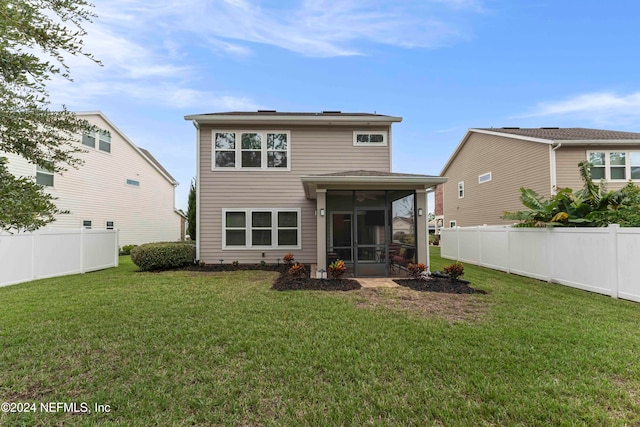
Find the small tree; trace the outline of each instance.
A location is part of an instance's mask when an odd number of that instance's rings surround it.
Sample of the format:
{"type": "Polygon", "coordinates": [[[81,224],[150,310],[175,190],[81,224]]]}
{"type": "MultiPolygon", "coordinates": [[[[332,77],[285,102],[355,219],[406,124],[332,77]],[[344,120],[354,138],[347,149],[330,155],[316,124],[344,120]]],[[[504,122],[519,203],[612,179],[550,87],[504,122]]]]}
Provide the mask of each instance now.
{"type": "Polygon", "coordinates": [[[196,208],[197,210],[196,201],[196,182],[194,178],[191,183],[188,199],[187,219],[188,223],[187,229],[187,233],[194,242],[196,239],[196,208]]]}

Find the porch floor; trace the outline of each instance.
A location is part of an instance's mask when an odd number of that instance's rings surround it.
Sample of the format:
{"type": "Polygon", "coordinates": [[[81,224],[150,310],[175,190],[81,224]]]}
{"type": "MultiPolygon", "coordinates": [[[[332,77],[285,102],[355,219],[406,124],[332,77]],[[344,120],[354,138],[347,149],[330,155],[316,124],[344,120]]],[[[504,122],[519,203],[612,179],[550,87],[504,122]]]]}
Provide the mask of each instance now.
{"type": "MultiPolygon", "coordinates": [[[[363,277],[355,278],[352,271],[348,270],[346,274],[342,277],[347,278],[354,278],[360,283],[363,288],[392,287],[398,287],[399,285],[393,281],[398,278],[406,278],[406,274],[404,270],[399,269],[395,277],[363,277]]],[[[311,277],[317,277],[317,264],[311,264],[311,277]]]]}

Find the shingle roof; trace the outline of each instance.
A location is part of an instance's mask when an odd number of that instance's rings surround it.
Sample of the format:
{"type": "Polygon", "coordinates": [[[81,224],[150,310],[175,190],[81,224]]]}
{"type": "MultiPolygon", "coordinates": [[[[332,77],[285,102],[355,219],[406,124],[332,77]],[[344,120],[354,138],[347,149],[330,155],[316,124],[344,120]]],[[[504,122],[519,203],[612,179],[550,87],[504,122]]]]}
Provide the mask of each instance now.
{"type": "Polygon", "coordinates": [[[535,138],[559,141],[564,140],[620,140],[640,140],[640,133],[634,132],[630,132],[582,128],[546,128],[477,128],[481,130],[502,133],[517,135],[535,138]]]}
{"type": "Polygon", "coordinates": [[[143,148],[139,147],[138,147],[143,154],[155,165],[169,178],[173,181],[177,181],[172,176],[159,162],[149,151],[143,148]]]}
{"type": "Polygon", "coordinates": [[[384,172],[376,171],[356,170],[358,171],[350,171],[331,173],[325,174],[313,175],[311,176],[328,177],[434,177],[430,175],[412,174],[402,173],[384,172]]]}
{"type": "Polygon", "coordinates": [[[235,111],[227,112],[205,113],[201,115],[206,116],[226,115],[259,116],[270,116],[277,115],[300,116],[364,116],[387,117],[391,117],[389,116],[372,113],[363,113],[353,112],[347,113],[339,111],[306,112],[281,112],[274,110],[258,110],[256,111],[235,111]]]}

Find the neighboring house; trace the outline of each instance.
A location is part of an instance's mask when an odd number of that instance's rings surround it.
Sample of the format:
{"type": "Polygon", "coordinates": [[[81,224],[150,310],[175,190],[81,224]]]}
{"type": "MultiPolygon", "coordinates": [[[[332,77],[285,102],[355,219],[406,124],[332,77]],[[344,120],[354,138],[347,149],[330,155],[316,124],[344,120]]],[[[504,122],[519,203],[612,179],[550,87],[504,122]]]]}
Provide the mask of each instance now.
{"type": "Polygon", "coordinates": [[[509,224],[514,221],[499,219],[504,211],[517,211],[525,209],[520,200],[519,187],[530,188],[547,199],[559,188],[581,189],[583,185],[578,170],[578,163],[587,159],[594,164],[591,173],[594,180],[605,179],[608,189],[619,189],[630,180],[640,182],[640,133],[578,128],[486,128],[482,129],[469,129],[440,173],[449,179],[442,187],[442,192],[436,191],[436,216],[444,215],[444,227],[509,224]],[[442,205],[442,212],[437,210],[442,205]]]}
{"type": "Polygon", "coordinates": [[[186,116],[197,128],[197,257],[207,263],[230,263],[237,260],[242,263],[277,262],[287,253],[293,253],[297,261],[317,265],[318,270],[326,270],[331,260],[344,259],[355,276],[386,276],[390,274],[390,258],[393,254],[389,247],[394,232],[392,219],[399,214],[397,206],[415,206],[417,245],[415,260],[427,263],[427,191],[445,179],[433,176],[391,173],[391,125],[403,119],[379,114],[329,112],[315,113],[285,113],[268,111],[216,113],[186,116]]]}
{"type": "Polygon", "coordinates": [[[76,154],[85,163],[76,169],[72,167],[60,174],[40,168],[13,154],[1,154],[9,159],[8,168],[15,176],[34,176],[37,182],[47,187],[46,191],[58,198],[56,206],[71,213],[56,216],[56,221],[47,226],[51,228],[76,228],[85,227],[105,229],[115,228],[119,230],[119,246],[158,241],[174,241],[180,239],[181,215],[174,208],[174,192],[178,183],[147,150],[139,148],[130,140],[101,112],[75,113],[100,129],[97,133],[78,135],[78,143],[86,152],[76,154]]]}

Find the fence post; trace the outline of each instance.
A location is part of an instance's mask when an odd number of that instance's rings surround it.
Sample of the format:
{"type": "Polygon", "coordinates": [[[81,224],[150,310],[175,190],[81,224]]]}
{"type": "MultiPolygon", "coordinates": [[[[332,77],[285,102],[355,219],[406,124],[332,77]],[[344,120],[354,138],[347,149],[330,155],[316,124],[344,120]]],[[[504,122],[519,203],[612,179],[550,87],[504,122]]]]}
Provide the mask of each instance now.
{"type": "Polygon", "coordinates": [[[118,267],[119,265],[119,229],[115,229],[115,267],[118,267]]]}
{"type": "Polygon", "coordinates": [[[545,228],[546,234],[546,239],[547,261],[547,282],[552,283],[554,279],[555,272],[554,263],[554,245],[552,232],[553,228],[548,226],[545,228]]]}
{"type": "Polygon", "coordinates": [[[31,233],[31,280],[33,280],[37,279],[36,271],[36,267],[38,264],[36,261],[36,256],[37,236],[40,231],[36,230],[31,233]]]}
{"type": "MultiPolygon", "coordinates": [[[[477,226],[478,249],[478,265],[480,266],[484,265],[482,263],[482,246],[481,239],[482,237],[481,226],[477,226]]],[[[483,225],[486,226],[486,225],[487,224],[483,225]]]]}
{"type": "Polygon", "coordinates": [[[506,274],[511,274],[510,265],[511,256],[509,255],[511,254],[510,247],[510,234],[511,226],[507,226],[506,229],[506,236],[507,244],[506,242],[507,249],[506,270],[506,274]]]}
{"type": "Polygon", "coordinates": [[[617,299],[619,287],[618,279],[619,277],[618,273],[619,269],[618,246],[618,240],[617,236],[620,227],[619,224],[611,224],[608,226],[609,236],[609,244],[610,260],[609,264],[610,266],[608,276],[610,277],[611,297],[617,299]]]}
{"type": "Polygon", "coordinates": [[[85,274],[85,258],[84,254],[85,238],[85,234],[86,230],[84,226],[83,226],[80,231],[80,266],[81,274],[85,274]]]}
{"type": "Polygon", "coordinates": [[[456,226],[456,240],[457,248],[456,257],[456,261],[460,261],[460,241],[459,230],[460,230],[458,226],[456,226]]]}

